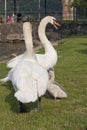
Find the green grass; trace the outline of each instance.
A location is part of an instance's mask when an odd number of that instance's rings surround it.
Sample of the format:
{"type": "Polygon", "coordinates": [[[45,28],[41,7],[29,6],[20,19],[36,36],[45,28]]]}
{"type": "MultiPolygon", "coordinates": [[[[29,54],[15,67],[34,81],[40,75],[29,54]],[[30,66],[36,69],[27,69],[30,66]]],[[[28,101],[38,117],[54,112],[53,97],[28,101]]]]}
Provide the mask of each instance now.
{"type": "MultiPolygon", "coordinates": [[[[13,95],[15,93],[13,92],[11,83],[8,83],[4,84],[0,83],[0,130],[87,130],[87,38],[85,37],[70,37],[72,38],[67,38],[63,40],[57,45],[55,47],[58,53],[59,58],[58,61],[57,66],[56,64],[55,69],[56,81],[57,81],[64,86],[66,91],[67,91],[68,97],[68,98],[60,100],[55,102],[53,99],[44,97],[42,99],[42,105],[43,109],[40,111],[36,112],[32,112],[23,114],[19,114],[18,109],[18,105],[16,100],[13,95]]],[[[1,63],[3,64],[0,64],[0,78],[4,78],[8,71],[8,70],[5,63],[1,63]]]]}

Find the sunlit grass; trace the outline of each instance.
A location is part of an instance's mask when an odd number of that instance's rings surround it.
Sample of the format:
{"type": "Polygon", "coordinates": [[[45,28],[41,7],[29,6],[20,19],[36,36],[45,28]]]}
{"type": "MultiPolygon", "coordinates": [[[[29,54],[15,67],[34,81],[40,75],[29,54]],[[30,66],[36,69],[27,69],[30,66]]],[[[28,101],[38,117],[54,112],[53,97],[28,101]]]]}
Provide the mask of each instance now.
{"type": "MultiPolygon", "coordinates": [[[[87,38],[85,37],[73,37],[62,40],[58,45],[54,46],[58,53],[59,58],[58,61],[57,65],[55,67],[55,72],[56,78],[55,80],[65,87],[65,89],[68,95],[68,98],[60,100],[55,102],[53,99],[44,97],[42,99],[42,105],[43,109],[40,111],[36,112],[32,112],[23,114],[19,114],[18,105],[16,100],[13,95],[14,95],[14,91],[13,91],[11,83],[8,83],[4,84],[0,83],[0,130],[51,130],[87,130],[87,38]]],[[[8,70],[5,63],[1,63],[3,64],[0,64],[0,78],[4,78],[8,71],[8,70]]],[[[39,50],[42,51],[44,50],[39,50]]]]}

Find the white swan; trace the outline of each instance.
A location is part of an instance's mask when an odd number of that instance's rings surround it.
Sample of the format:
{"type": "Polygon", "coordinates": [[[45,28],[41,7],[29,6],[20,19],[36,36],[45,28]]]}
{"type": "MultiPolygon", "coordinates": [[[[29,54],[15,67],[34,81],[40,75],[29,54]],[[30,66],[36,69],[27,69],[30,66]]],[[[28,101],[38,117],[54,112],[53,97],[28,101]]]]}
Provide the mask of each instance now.
{"type": "MultiPolygon", "coordinates": [[[[48,69],[51,67],[52,67],[56,64],[57,60],[57,54],[55,50],[51,44],[48,40],[45,33],[46,25],[49,23],[53,24],[55,26],[60,26],[56,21],[56,19],[55,18],[51,16],[46,16],[48,17],[43,18],[40,23],[38,31],[38,34],[43,45],[45,49],[45,54],[36,54],[36,57],[39,64],[45,68],[48,69]]],[[[20,55],[18,56],[7,63],[7,66],[10,67],[14,68],[17,63],[22,59],[23,55],[20,55]]],[[[10,80],[12,73],[11,75],[12,71],[12,70],[8,73],[7,77],[1,80],[2,82],[6,82],[10,80]]]]}
{"type": "Polygon", "coordinates": [[[67,96],[66,92],[63,86],[62,86],[57,82],[54,81],[55,77],[55,76],[54,72],[52,68],[50,68],[49,71],[49,83],[47,89],[48,91],[55,99],[60,98],[66,98],[67,96]]]}
{"type": "MultiPolygon", "coordinates": [[[[50,23],[55,26],[60,26],[54,17],[50,16],[48,16],[44,17],[41,21],[38,29],[38,33],[40,40],[43,45],[45,49],[45,54],[36,54],[36,57],[39,64],[43,67],[47,69],[51,68],[56,64],[57,60],[58,56],[57,58],[57,53],[47,38],[45,32],[46,26],[49,22],[50,23]]],[[[17,63],[19,62],[23,55],[24,54],[20,55],[15,58],[11,60],[7,63],[7,67],[12,68],[14,68],[17,63]]]]}
{"type": "MultiPolygon", "coordinates": [[[[45,54],[36,54],[36,56],[37,60],[40,65],[48,70],[48,69],[53,67],[56,63],[58,58],[57,53],[52,45],[48,40],[45,33],[46,26],[49,22],[50,23],[56,27],[57,25],[57,27],[60,26],[54,17],[50,16],[47,16],[43,18],[40,23],[38,30],[38,34],[42,44],[43,44],[43,45],[45,49],[45,54]]],[[[22,54],[14,58],[7,63],[7,67],[12,68],[14,68],[16,65],[22,58],[24,54],[22,54]]],[[[9,73],[12,73],[12,70],[11,70],[6,77],[6,78],[1,79],[2,82],[6,82],[9,81],[11,76],[10,76],[11,74],[9,73]]],[[[30,41],[25,41],[28,42],[30,41]]]]}
{"type": "Polygon", "coordinates": [[[44,68],[39,65],[35,56],[33,49],[32,40],[32,36],[31,31],[29,31],[31,28],[30,23],[27,22],[23,24],[23,28],[24,36],[26,47],[26,51],[23,56],[19,62],[13,70],[11,74],[11,79],[10,79],[12,83],[15,90],[15,94],[14,95],[20,103],[20,107],[23,107],[19,110],[22,112],[24,111],[23,104],[21,103],[25,103],[34,102],[40,97],[45,94],[46,90],[47,90],[48,80],[49,80],[48,73],[44,68]]]}

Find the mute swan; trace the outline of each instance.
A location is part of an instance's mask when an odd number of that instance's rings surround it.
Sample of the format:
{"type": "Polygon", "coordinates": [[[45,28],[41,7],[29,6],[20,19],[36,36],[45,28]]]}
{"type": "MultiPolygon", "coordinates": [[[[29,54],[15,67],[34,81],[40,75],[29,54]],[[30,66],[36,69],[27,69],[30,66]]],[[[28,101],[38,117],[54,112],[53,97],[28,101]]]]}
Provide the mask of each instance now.
{"type": "MultiPolygon", "coordinates": [[[[51,16],[48,16],[44,17],[41,21],[39,25],[38,32],[39,37],[41,42],[45,49],[45,54],[36,54],[36,57],[39,64],[43,67],[47,69],[51,68],[56,64],[57,60],[58,56],[57,58],[57,53],[53,47],[50,42],[47,38],[45,32],[46,27],[48,23],[50,23],[56,27],[60,26],[58,22],[55,21],[57,20],[53,17],[51,16]]],[[[7,63],[7,67],[12,68],[14,68],[17,63],[19,62],[23,55],[24,54],[20,55],[11,60],[7,63]]]]}
{"type": "MultiPolygon", "coordinates": [[[[40,23],[38,31],[38,34],[43,45],[45,49],[45,54],[36,54],[37,62],[43,67],[47,69],[49,69],[49,68],[54,66],[56,64],[57,60],[57,53],[51,44],[48,40],[45,33],[45,29],[47,24],[50,23],[54,25],[55,27],[57,26],[61,26],[57,23],[55,18],[51,16],[46,16],[48,17],[43,18],[40,23]]],[[[10,67],[14,68],[16,64],[20,61],[21,61],[22,57],[23,59],[24,54],[19,56],[18,56],[12,60],[8,62],[7,66],[10,67]]],[[[10,79],[12,74],[11,74],[13,71],[14,70],[10,71],[6,78],[2,79],[3,82],[7,82],[8,80],[12,80],[10,79]]]]}
{"type": "Polygon", "coordinates": [[[67,95],[64,88],[58,83],[56,82],[54,82],[55,76],[54,72],[52,68],[51,68],[47,71],[49,71],[49,83],[47,89],[48,91],[55,99],[60,98],[66,98],[67,96],[67,95]]]}
{"type": "MultiPolygon", "coordinates": [[[[39,37],[41,41],[41,42],[43,45],[45,49],[45,54],[36,54],[37,62],[43,67],[48,70],[48,69],[53,67],[56,63],[58,58],[57,53],[54,48],[51,44],[47,38],[45,32],[46,26],[49,22],[50,23],[56,27],[60,26],[60,25],[57,21],[56,23],[56,19],[54,17],[50,16],[45,16],[47,17],[44,17],[41,21],[39,25],[38,32],[39,37]]],[[[12,68],[14,68],[16,65],[22,58],[24,54],[22,54],[14,58],[7,63],[7,67],[12,68]]],[[[12,74],[9,74],[13,72],[11,71],[10,71],[7,76],[6,78],[1,79],[2,82],[6,82],[9,81],[11,76],[10,75],[12,74]]]]}
{"type": "Polygon", "coordinates": [[[35,102],[38,98],[45,94],[46,90],[47,90],[48,80],[49,80],[48,73],[44,68],[39,65],[35,56],[33,49],[32,40],[32,36],[31,31],[28,31],[32,28],[31,27],[30,23],[27,22],[23,24],[23,28],[24,36],[26,47],[26,51],[21,59],[18,63],[14,68],[12,71],[11,75],[11,79],[10,79],[14,88],[15,92],[14,96],[16,97],[19,102],[20,108],[20,112],[24,112],[26,111],[24,105],[23,107],[23,103],[35,102]]]}

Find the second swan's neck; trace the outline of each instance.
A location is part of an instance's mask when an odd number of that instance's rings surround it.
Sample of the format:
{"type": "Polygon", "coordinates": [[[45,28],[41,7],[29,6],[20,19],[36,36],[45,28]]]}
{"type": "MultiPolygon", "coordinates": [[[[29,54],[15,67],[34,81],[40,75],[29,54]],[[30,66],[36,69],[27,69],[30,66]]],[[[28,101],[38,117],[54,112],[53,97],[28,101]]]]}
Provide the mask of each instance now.
{"type": "Polygon", "coordinates": [[[38,34],[41,42],[43,45],[45,49],[45,53],[46,52],[50,49],[53,49],[53,47],[48,39],[47,39],[45,31],[46,31],[46,27],[49,22],[48,23],[48,19],[43,19],[40,23],[38,30],[38,34]]]}

